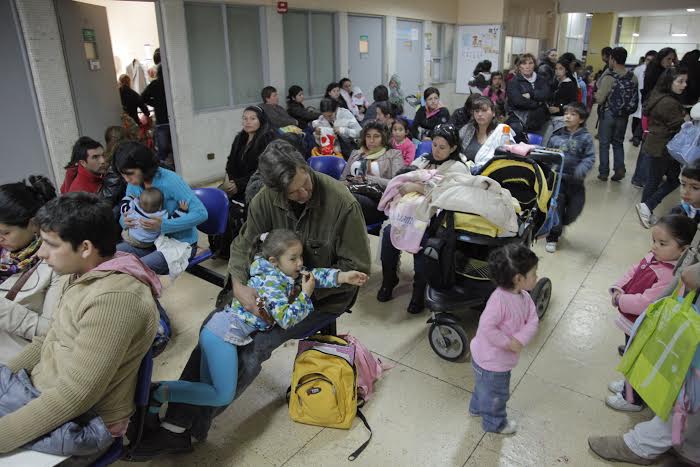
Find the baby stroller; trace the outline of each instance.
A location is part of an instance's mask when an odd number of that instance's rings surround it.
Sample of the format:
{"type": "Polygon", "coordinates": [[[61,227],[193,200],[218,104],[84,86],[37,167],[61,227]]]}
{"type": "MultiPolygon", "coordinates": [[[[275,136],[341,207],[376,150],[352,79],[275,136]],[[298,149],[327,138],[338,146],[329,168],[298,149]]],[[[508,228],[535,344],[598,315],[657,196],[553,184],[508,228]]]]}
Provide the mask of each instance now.
{"type": "MultiPolygon", "coordinates": [[[[563,153],[550,151],[533,151],[527,158],[497,151],[495,157],[484,166],[479,174],[496,180],[519,201],[521,208],[518,220],[519,230],[515,237],[497,237],[479,222],[480,217],[464,213],[443,211],[434,218],[429,229],[429,238],[423,251],[428,270],[428,286],[426,290],[426,305],[432,314],[427,322],[430,326],[428,337],[431,346],[438,356],[449,361],[459,361],[467,355],[469,347],[469,338],[460,320],[452,312],[458,310],[476,311],[479,315],[496,286],[490,280],[487,261],[490,251],[509,243],[523,243],[529,247],[537,237],[547,233],[542,231],[552,227],[552,223],[547,221],[549,216],[555,217],[550,208],[550,201],[558,191],[563,163],[563,153]]],[[[541,319],[548,308],[551,296],[552,284],[549,278],[541,278],[530,293],[537,308],[538,315],[541,319]]]]}

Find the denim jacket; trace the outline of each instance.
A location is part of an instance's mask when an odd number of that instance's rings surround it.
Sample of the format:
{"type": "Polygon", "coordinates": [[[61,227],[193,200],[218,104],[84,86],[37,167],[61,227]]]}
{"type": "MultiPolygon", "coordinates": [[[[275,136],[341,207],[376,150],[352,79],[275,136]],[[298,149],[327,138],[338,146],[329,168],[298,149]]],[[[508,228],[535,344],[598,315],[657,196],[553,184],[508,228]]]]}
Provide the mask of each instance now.
{"type": "Polygon", "coordinates": [[[564,166],[563,171],[566,176],[572,177],[581,182],[592,168],[595,162],[595,148],[592,137],[585,127],[581,127],[572,134],[566,128],[562,128],[554,132],[548,143],[548,147],[560,149],[564,154],[564,166]]]}

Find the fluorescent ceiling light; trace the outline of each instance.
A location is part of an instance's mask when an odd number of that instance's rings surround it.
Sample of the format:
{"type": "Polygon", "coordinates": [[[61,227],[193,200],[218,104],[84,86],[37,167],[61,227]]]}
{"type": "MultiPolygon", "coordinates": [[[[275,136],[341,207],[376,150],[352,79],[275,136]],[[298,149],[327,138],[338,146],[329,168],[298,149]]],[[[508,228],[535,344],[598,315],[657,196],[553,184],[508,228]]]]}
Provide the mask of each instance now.
{"type": "Polygon", "coordinates": [[[635,37],[639,37],[639,33],[632,33],[632,36],[635,37]]]}
{"type": "Polygon", "coordinates": [[[593,14],[588,13],[587,15],[586,13],[586,17],[588,18],[593,17],[593,14]]]}
{"type": "Polygon", "coordinates": [[[687,37],[687,34],[685,33],[675,33],[671,35],[674,37],[687,37]]]}
{"type": "Polygon", "coordinates": [[[687,8],[686,11],[689,12],[694,12],[697,10],[694,8],[687,8]]]}

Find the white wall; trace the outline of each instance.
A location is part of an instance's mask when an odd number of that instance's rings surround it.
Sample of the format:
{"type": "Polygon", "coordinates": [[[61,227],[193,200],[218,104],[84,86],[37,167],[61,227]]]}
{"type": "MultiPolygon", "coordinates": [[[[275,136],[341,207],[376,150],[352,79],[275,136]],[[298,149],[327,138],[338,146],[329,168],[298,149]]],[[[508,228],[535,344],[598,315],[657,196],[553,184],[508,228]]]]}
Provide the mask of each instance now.
{"type": "Polygon", "coordinates": [[[700,43],[700,14],[690,15],[679,16],[655,16],[641,17],[638,31],[639,37],[620,37],[620,44],[628,49],[630,57],[637,57],[643,55],[646,51],[651,49],[658,50],[664,47],[672,47],[677,50],[679,61],[683,54],[698,47],[700,43]],[[671,33],[685,33],[688,37],[673,37],[671,33]]]}
{"type": "Polygon", "coordinates": [[[117,76],[125,72],[126,66],[135,58],[148,67],[153,66],[152,58],[153,52],[159,45],[158,31],[154,3],[150,2],[103,0],[79,0],[83,2],[106,7],[117,76]]]}

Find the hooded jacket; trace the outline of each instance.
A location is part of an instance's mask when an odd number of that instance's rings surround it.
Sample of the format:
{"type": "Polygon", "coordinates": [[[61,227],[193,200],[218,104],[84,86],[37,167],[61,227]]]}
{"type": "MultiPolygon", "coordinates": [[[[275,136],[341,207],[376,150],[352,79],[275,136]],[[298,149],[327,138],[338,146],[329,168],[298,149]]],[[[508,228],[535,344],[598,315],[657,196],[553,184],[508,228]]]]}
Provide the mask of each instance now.
{"type": "Polygon", "coordinates": [[[685,112],[679,99],[674,95],[653,91],[644,105],[644,113],[649,116],[648,133],[644,143],[644,149],[646,153],[653,157],[670,157],[666,148],[667,144],[679,130],[684,121],[685,112]]]}
{"type": "Polygon", "coordinates": [[[577,180],[583,181],[586,175],[592,168],[595,162],[595,146],[592,137],[585,126],[582,126],[572,134],[564,127],[554,132],[547,145],[548,147],[560,149],[564,154],[564,162],[563,173],[577,180]]]}
{"type": "Polygon", "coordinates": [[[101,190],[103,182],[103,176],[95,174],[90,171],[86,168],[79,164],[78,163],[75,177],[72,181],[67,189],[66,193],[75,192],[97,193],[101,190]]]}
{"type": "Polygon", "coordinates": [[[35,400],[0,419],[0,453],[7,453],[83,414],[92,409],[108,426],[129,418],[134,410],[133,398],[141,360],[152,344],[156,333],[159,317],[154,298],[160,291],[160,283],[156,275],[132,254],[119,254],[85,274],[71,277],[65,282],[52,324],[46,338],[37,338],[7,366],[14,372],[24,369],[30,373],[32,384],[42,393],[35,400]]]}

